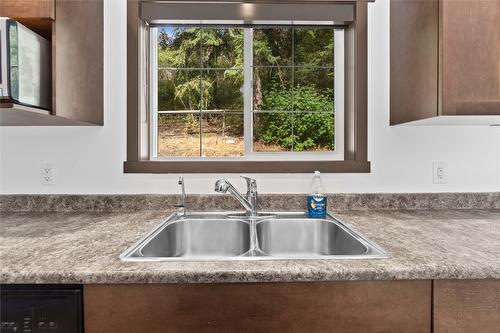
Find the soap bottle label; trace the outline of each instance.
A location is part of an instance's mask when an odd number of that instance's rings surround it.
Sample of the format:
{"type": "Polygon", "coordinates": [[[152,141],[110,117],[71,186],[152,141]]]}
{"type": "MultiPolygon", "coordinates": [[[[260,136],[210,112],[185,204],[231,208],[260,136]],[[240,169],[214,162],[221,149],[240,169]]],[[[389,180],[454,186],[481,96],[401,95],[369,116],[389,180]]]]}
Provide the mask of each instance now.
{"type": "Polygon", "coordinates": [[[327,198],[326,197],[322,195],[318,195],[310,194],[307,198],[307,204],[309,217],[316,218],[322,218],[326,217],[327,198]]]}

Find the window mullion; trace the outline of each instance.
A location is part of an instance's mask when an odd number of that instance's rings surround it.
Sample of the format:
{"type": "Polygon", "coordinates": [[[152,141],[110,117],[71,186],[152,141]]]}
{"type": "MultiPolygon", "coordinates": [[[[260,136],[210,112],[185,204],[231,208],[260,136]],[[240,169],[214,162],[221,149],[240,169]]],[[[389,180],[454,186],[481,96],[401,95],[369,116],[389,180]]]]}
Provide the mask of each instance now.
{"type": "MultiPolygon", "coordinates": [[[[200,157],[204,157],[204,146],[203,133],[204,135],[203,123],[204,119],[203,114],[204,96],[203,75],[203,37],[204,39],[203,32],[203,27],[200,26],[200,33],[199,52],[200,62],[199,64],[200,68],[199,72],[200,76],[199,89],[200,93],[199,116],[199,151],[200,157]]],[[[208,70],[207,73],[208,75],[208,70]]]]}
{"type": "Polygon", "coordinates": [[[244,152],[246,157],[252,155],[253,147],[253,75],[253,28],[244,28],[244,84],[243,88],[244,108],[244,152]]]}
{"type": "Polygon", "coordinates": [[[158,52],[158,30],[155,28],[150,28],[149,39],[149,66],[148,66],[150,78],[149,79],[150,88],[148,93],[149,95],[149,106],[150,110],[149,114],[150,136],[150,155],[155,158],[158,156],[158,117],[158,64],[157,66],[158,52]]]}

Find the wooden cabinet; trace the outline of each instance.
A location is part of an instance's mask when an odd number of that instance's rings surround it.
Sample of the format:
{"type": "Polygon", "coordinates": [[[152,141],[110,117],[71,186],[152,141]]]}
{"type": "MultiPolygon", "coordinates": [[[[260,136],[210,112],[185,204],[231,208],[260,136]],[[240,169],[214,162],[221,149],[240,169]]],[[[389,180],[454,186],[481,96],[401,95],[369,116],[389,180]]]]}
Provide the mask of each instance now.
{"type": "Polygon", "coordinates": [[[83,1],[74,1],[56,0],[55,41],[53,58],[55,62],[55,78],[53,87],[55,94],[55,104],[54,115],[65,118],[97,125],[103,125],[103,52],[103,5],[102,0],[83,1]]]}
{"type": "Polygon", "coordinates": [[[390,36],[391,42],[390,87],[391,99],[390,121],[391,125],[438,116],[461,115],[500,115],[500,0],[482,0],[460,1],[438,0],[423,1],[415,0],[392,0],[390,4],[390,36]]]}
{"type": "Polygon", "coordinates": [[[434,289],[433,298],[434,311],[433,324],[435,333],[468,333],[473,332],[490,333],[498,333],[500,329],[500,280],[435,280],[433,284],[434,289]]]}
{"type": "Polygon", "coordinates": [[[2,17],[21,18],[46,18],[55,19],[55,0],[2,0],[0,3],[0,13],[2,17]]]}
{"type": "Polygon", "coordinates": [[[390,7],[390,124],[392,125],[436,116],[438,103],[438,37],[439,23],[438,14],[439,6],[438,1],[391,1],[390,7]]]}
{"type": "Polygon", "coordinates": [[[441,114],[446,115],[489,115],[493,114],[500,115],[500,0],[481,1],[475,0],[468,1],[441,1],[441,17],[442,33],[441,44],[442,106],[441,114]]]}
{"type": "Polygon", "coordinates": [[[354,282],[298,283],[209,284],[84,285],[84,307],[85,333],[101,332],[197,332],[375,332],[422,333],[431,331],[431,281],[376,281],[354,282]]]}
{"type": "Polygon", "coordinates": [[[0,106],[0,126],[46,125],[103,125],[103,0],[76,0],[72,1],[60,0],[1,0],[0,5],[0,16],[13,18],[52,42],[52,82],[47,83],[52,85],[52,110],[46,110],[36,109],[15,104],[2,102],[0,106]]]}
{"type": "Polygon", "coordinates": [[[9,17],[15,19],[24,25],[35,31],[46,39],[51,40],[52,22],[55,18],[55,0],[2,0],[0,3],[0,17],[9,17]]]}

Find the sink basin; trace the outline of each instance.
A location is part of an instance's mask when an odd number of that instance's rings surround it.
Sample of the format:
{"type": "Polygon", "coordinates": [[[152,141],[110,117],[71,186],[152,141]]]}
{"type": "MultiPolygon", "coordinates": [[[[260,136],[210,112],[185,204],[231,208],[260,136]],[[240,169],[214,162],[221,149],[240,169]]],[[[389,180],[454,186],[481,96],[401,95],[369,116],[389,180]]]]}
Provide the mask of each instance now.
{"type": "Polygon", "coordinates": [[[279,257],[304,257],[327,256],[365,255],[370,251],[369,247],[340,225],[325,219],[289,218],[279,219],[273,219],[263,220],[257,224],[257,234],[259,246],[262,251],[272,256],[279,257]]]}
{"type": "Polygon", "coordinates": [[[127,255],[133,258],[149,258],[159,260],[166,258],[182,258],[187,259],[192,258],[196,259],[199,258],[236,257],[245,253],[249,250],[250,243],[249,230],[249,223],[243,220],[216,218],[185,218],[183,219],[175,220],[165,224],[154,232],[132,251],[127,255]]]}
{"type": "Polygon", "coordinates": [[[119,256],[122,261],[201,261],[234,260],[313,259],[337,259],[384,258],[388,255],[379,246],[337,219],[329,215],[323,219],[311,219],[304,213],[272,212],[261,213],[258,217],[250,218],[237,212],[219,213],[190,213],[185,214],[174,213],[150,233],[119,256]]]}

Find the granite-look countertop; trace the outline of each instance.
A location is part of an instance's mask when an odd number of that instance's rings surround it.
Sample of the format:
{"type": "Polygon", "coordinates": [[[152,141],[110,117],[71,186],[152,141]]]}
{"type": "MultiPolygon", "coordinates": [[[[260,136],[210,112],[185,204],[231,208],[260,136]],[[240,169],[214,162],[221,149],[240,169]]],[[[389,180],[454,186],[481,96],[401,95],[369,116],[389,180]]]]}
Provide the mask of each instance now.
{"type": "Polygon", "coordinates": [[[331,212],[336,216],[376,242],[392,255],[388,259],[237,261],[207,262],[155,262],[151,263],[121,262],[117,256],[163,220],[170,212],[86,212],[44,213],[28,212],[0,213],[0,283],[191,283],[362,280],[419,279],[500,279],[500,210],[413,210],[409,211],[389,210],[331,212]]]}

